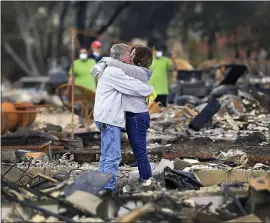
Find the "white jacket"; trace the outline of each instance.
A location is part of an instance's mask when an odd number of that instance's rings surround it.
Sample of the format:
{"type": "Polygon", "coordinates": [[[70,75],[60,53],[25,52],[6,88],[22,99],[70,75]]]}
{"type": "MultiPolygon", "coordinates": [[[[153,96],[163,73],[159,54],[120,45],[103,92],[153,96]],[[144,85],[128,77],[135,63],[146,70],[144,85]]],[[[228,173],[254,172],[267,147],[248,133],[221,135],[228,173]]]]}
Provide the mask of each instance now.
{"type": "Polygon", "coordinates": [[[145,97],[153,93],[153,88],[137,79],[130,77],[122,70],[118,68],[109,66],[103,71],[105,65],[104,62],[100,62],[92,68],[91,73],[94,77],[98,78],[98,82],[96,91],[94,111],[94,120],[103,123],[124,128],[125,126],[125,116],[123,107],[122,102],[122,98],[123,94],[141,97],[141,96],[145,97]]]}

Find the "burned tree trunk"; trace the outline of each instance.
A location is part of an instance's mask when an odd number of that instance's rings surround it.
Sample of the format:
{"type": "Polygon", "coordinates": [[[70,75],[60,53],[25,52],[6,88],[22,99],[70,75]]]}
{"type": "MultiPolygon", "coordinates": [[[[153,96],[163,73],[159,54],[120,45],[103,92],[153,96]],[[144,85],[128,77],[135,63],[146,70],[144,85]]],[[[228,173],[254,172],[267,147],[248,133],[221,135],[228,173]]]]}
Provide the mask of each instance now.
{"type": "Polygon", "coordinates": [[[215,33],[213,32],[211,32],[208,39],[208,59],[210,60],[214,58],[215,41],[215,33]]]}
{"type": "MultiPolygon", "coordinates": [[[[78,6],[76,18],[76,25],[78,30],[84,30],[85,28],[86,13],[88,2],[82,1],[81,0],[78,4],[78,6]]],[[[87,47],[83,44],[85,44],[85,36],[79,33],[77,36],[78,40],[79,40],[80,44],[82,47],[87,47]]]]}
{"type": "Polygon", "coordinates": [[[127,1],[122,4],[122,3],[117,7],[112,15],[106,24],[103,26],[101,28],[97,33],[99,35],[103,34],[113,23],[118,17],[122,12],[125,9],[130,5],[130,2],[127,1]]]}
{"type": "Polygon", "coordinates": [[[58,50],[56,52],[57,55],[55,56],[58,56],[58,54],[62,47],[62,38],[64,31],[64,21],[68,11],[70,4],[69,2],[62,2],[63,6],[63,8],[61,12],[59,20],[60,20],[59,28],[57,36],[57,46],[58,50]]]}

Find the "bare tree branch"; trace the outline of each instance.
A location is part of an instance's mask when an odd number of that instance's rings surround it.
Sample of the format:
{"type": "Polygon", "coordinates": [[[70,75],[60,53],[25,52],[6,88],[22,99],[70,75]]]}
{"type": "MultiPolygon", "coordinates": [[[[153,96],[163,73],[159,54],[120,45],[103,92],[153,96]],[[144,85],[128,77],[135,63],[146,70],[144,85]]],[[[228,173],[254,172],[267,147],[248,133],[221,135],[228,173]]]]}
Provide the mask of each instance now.
{"type": "Polygon", "coordinates": [[[56,9],[60,3],[59,1],[57,4],[51,4],[51,2],[47,2],[50,3],[47,8],[48,8],[48,12],[49,12],[46,26],[46,30],[43,36],[44,38],[43,44],[43,48],[44,56],[45,58],[49,56],[52,51],[52,37],[53,39],[52,32],[52,28],[51,23],[52,25],[52,20],[53,14],[56,9]]]}
{"type": "MultiPolygon", "coordinates": [[[[57,45],[58,49],[59,49],[61,48],[62,44],[62,38],[64,31],[64,24],[65,18],[69,8],[70,4],[70,2],[66,1],[61,3],[63,7],[60,15],[60,22],[57,38],[57,45]]],[[[57,50],[57,51],[58,52],[59,50],[57,50]]]]}
{"type": "Polygon", "coordinates": [[[21,68],[24,72],[30,76],[34,76],[31,71],[27,66],[19,57],[14,51],[8,42],[5,42],[4,45],[4,47],[6,51],[12,58],[21,68]]]}
{"type": "MultiPolygon", "coordinates": [[[[28,2],[26,2],[26,9],[29,15],[30,15],[30,19],[29,24],[30,24],[33,31],[33,33],[35,36],[35,44],[37,48],[37,50],[35,50],[38,56],[39,61],[38,64],[39,65],[41,66],[41,70],[44,71],[45,65],[43,59],[43,50],[41,46],[41,37],[38,29],[38,25],[37,25],[35,17],[34,18],[33,11],[35,10],[31,10],[31,8],[28,2]]],[[[31,4],[32,4],[36,3],[35,7],[33,8],[37,8],[37,3],[38,2],[31,2],[31,4]]]]}
{"type": "Polygon", "coordinates": [[[100,13],[100,10],[102,6],[102,2],[93,2],[97,4],[95,12],[91,18],[92,18],[90,24],[89,22],[88,28],[93,28],[94,25],[100,13]]]}
{"type": "Polygon", "coordinates": [[[130,5],[130,2],[127,1],[117,7],[115,10],[113,14],[108,21],[107,24],[106,24],[103,26],[101,28],[97,33],[99,35],[103,34],[107,29],[110,25],[112,25],[116,18],[120,15],[122,11],[130,5]]]}
{"type": "Polygon", "coordinates": [[[16,21],[23,39],[25,44],[26,52],[26,57],[28,64],[29,64],[33,74],[35,74],[35,76],[40,76],[40,73],[37,67],[33,57],[33,53],[32,48],[33,44],[31,41],[31,35],[29,29],[29,27],[27,27],[28,23],[26,17],[22,12],[22,9],[21,11],[18,3],[20,2],[14,2],[14,7],[18,16],[16,16],[16,21]]]}
{"type": "Polygon", "coordinates": [[[58,3],[52,2],[47,2],[47,6],[46,7],[48,14],[46,18],[46,20],[44,20],[45,26],[46,27],[41,30],[43,31],[42,36],[43,37],[41,43],[42,41],[43,55],[43,59],[44,63],[49,61],[47,60],[52,56],[55,58],[59,48],[57,45],[57,32],[53,27],[53,23],[52,19],[55,13],[59,13],[59,6],[61,6],[63,2],[56,2],[58,3]]]}

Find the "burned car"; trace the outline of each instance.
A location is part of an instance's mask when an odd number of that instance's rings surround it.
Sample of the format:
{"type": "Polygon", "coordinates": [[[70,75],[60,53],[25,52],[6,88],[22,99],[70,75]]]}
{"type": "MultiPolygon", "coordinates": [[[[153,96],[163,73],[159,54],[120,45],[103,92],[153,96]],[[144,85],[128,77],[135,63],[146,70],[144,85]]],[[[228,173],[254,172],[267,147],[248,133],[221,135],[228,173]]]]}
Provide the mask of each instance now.
{"type": "Polygon", "coordinates": [[[51,86],[49,77],[23,77],[17,82],[12,86],[12,88],[6,91],[2,92],[2,100],[5,101],[14,102],[25,101],[34,104],[42,104],[51,102],[50,97],[50,92],[51,86]]]}

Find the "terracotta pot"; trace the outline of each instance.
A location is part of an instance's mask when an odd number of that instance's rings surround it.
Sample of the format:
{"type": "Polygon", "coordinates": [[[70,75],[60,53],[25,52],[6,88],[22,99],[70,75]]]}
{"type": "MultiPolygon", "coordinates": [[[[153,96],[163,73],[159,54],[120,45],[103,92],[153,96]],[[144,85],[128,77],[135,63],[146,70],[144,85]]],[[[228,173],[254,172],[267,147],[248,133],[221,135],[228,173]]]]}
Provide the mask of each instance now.
{"type": "Polygon", "coordinates": [[[36,113],[27,113],[27,111],[36,111],[36,108],[30,108],[26,106],[31,106],[31,104],[27,102],[22,102],[20,103],[16,103],[14,104],[18,112],[19,111],[25,111],[25,113],[18,113],[18,118],[17,127],[27,127],[31,125],[34,121],[36,117],[36,113]]]}
{"type": "Polygon", "coordinates": [[[14,104],[6,102],[5,102],[1,104],[1,133],[6,132],[4,131],[10,130],[16,127],[18,120],[18,115],[15,113],[12,112],[16,112],[16,108],[15,108],[14,104]]]}

